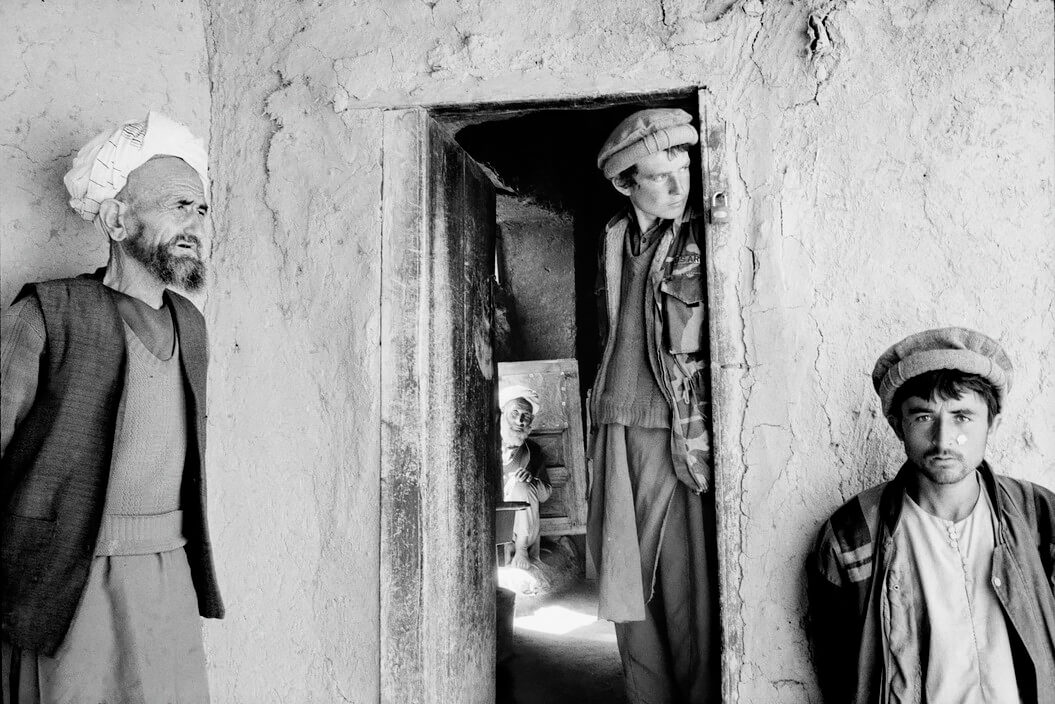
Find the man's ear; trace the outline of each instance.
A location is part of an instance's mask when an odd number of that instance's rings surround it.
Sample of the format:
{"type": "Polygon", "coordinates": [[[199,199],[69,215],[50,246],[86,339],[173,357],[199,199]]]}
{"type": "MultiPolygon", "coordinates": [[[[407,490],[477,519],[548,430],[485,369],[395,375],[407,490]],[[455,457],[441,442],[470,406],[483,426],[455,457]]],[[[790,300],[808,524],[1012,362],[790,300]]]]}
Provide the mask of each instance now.
{"type": "Polygon", "coordinates": [[[111,198],[103,201],[100,205],[98,216],[102,229],[111,240],[117,242],[124,240],[129,235],[126,223],[129,210],[128,206],[118,200],[111,198]]]}
{"type": "Polygon", "coordinates": [[[629,197],[631,194],[632,188],[627,186],[621,185],[620,179],[617,177],[610,179],[610,180],[614,188],[620,193],[625,196],[629,197]]]}
{"type": "Polygon", "coordinates": [[[989,433],[993,433],[998,429],[1000,425],[1002,420],[1002,414],[996,414],[989,423],[989,433]]]}
{"type": "Polygon", "coordinates": [[[895,433],[898,439],[904,441],[904,433],[900,417],[899,417],[892,414],[887,416],[888,421],[895,433]]]}

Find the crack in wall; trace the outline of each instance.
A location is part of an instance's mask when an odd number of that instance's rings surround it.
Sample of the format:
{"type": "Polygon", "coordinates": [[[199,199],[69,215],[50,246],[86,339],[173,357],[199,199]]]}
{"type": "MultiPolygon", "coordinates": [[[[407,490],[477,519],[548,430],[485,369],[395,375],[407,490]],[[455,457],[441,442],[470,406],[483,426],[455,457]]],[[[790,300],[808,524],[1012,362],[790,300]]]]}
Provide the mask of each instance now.
{"type": "MultiPolygon", "coordinates": [[[[741,254],[737,280],[733,287],[735,294],[739,319],[741,366],[740,386],[743,396],[735,426],[739,428],[738,442],[745,475],[748,468],[745,460],[750,442],[747,437],[747,416],[751,401],[753,367],[750,361],[747,314],[748,303],[741,294],[744,290],[753,301],[756,268],[754,250],[745,242],[744,247],[749,255],[751,264],[749,271],[745,270],[748,258],[741,254]]],[[[746,600],[744,591],[745,557],[745,531],[750,519],[744,489],[744,474],[738,477],[738,499],[737,554],[735,578],[738,607],[736,618],[739,627],[736,631],[739,640],[735,648],[742,660],[744,653],[743,637],[747,622],[746,613],[746,600]]],[[[742,166],[742,157],[748,153],[741,148],[743,139],[737,131],[734,143],[733,171],[741,185],[744,199],[743,212],[753,213],[753,203],[742,166]]],[[[738,671],[734,691],[737,700],[744,683],[745,674],[742,665],[738,671]]]]}
{"type": "MultiPolygon", "coordinates": [[[[281,259],[280,271],[288,272],[290,258],[288,250],[280,236],[283,229],[278,212],[272,202],[269,194],[271,190],[273,176],[271,168],[271,158],[275,148],[275,139],[281,131],[283,126],[280,118],[273,112],[265,107],[264,113],[272,124],[266,137],[263,163],[264,175],[261,185],[261,201],[270,213],[272,222],[269,237],[281,259]]],[[[265,106],[269,105],[272,99],[292,84],[283,80],[280,70],[274,69],[277,86],[267,93],[264,102],[265,106]]],[[[280,308],[288,304],[280,303],[280,308]]],[[[283,309],[284,315],[289,312],[283,309]]]]}

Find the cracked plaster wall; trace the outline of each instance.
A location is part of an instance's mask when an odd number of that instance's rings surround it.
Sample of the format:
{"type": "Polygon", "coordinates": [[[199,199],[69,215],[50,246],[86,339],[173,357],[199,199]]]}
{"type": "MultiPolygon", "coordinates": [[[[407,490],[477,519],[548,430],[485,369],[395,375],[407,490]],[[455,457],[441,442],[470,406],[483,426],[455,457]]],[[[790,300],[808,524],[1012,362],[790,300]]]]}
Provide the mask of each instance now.
{"type": "MultiPolygon", "coordinates": [[[[731,127],[735,234],[718,252],[739,316],[728,322],[744,362],[742,415],[737,415],[741,504],[731,509],[739,529],[739,609],[728,621],[743,662],[728,691],[742,702],[805,702],[818,700],[803,634],[802,560],[818,523],[846,497],[894,472],[900,450],[878,413],[868,376],[875,357],[890,343],[923,327],[959,323],[988,331],[1006,344],[1018,367],[1017,388],[990,454],[1007,472],[1055,486],[1055,439],[1049,422],[1055,407],[1053,294],[1053,16],[1049,2],[872,1],[620,2],[552,4],[541,0],[311,3],[262,5],[238,0],[211,1],[211,49],[214,59],[214,147],[229,170],[219,185],[229,197],[222,219],[252,242],[246,263],[228,262],[242,280],[238,297],[259,296],[260,279],[285,275],[287,284],[264,287],[268,297],[312,315],[293,271],[319,265],[311,238],[345,237],[343,264],[375,287],[378,271],[379,114],[385,108],[424,104],[560,98],[708,85],[731,127]],[[327,199],[351,175],[353,200],[315,230],[303,218],[304,198],[327,199]]],[[[374,701],[377,683],[359,662],[376,657],[376,643],[364,629],[362,639],[339,651],[340,638],[320,641],[315,656],[334,659],[331,675],[353,684],[353,701],[374,701]]],[[[377,306],[359,281],[334,280],[327,291],[347,298],[348,346],[352,358],[375,353],[377,306]]],[[[363,375],[364,389],[347,424],[368,447],[349,446],[350,472],[375,473],[376,379],[363,375]]],[[[285,636],[282,627],[259,624],[217,633],[215,647],[229,652],[232,671],[247,634],[285,636]]],[[[374,584],[355,575],[340,590],[371,618],[376,615],[374,584]]],[[[319,334],[302,321],[252,321],[264,339],[295,350],[305,345],[262,328],[291,326],[311,339],[319,334]]],[[[262,666],[255,677],[235,676],[228,691],[247,701],[278,678],[262,666]]],[[[265,451],[239,443],[240,467],[264,463],[265,451]]],[[[373,495],[350,493],[352,512],[377,512],[373,495]]],[[[308,690],[330,686],[319,673],[308,690]]]]}

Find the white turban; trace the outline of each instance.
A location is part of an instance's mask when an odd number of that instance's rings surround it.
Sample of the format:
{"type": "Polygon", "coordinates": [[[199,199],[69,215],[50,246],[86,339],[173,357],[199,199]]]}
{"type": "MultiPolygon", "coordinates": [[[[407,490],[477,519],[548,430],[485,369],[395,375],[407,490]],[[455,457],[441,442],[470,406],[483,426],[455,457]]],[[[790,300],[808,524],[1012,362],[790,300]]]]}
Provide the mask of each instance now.
{"type": "Polygon", "coordinates": [[[502,409],[511,401],[518,398],[522,398],[532,405],[532,413],[537,416],[540,412],[542,407],[539,395],[536,391],[528,387],[521,385],[511,385],[507,386],[500,386],[499,395],[499,409],[502,409]]]}
{"type": "Polygon", "coordinates": [[[93,221],[98,213],[102,201],[114,197],[124,186],[130,173],[154,156],[165,155],[179,157],[197,171],[207,193],[208,189],[207,168],[207,152],[203,141],[192,134],[188,128],[158,112],[150,111],[144,120],[126,122],[116,130],[101,133],[80,149],[64,179],[70,197],[69,204],[84,220],[93,221]]]}

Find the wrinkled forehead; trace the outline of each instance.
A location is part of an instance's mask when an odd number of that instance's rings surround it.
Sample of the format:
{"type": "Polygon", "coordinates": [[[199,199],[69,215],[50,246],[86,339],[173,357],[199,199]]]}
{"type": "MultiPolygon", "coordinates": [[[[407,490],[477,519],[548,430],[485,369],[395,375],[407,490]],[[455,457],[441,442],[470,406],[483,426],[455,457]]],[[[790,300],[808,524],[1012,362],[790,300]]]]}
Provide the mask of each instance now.
{"type": "Polygon", "coordinates": [[[156,199],[168,196],[177,196],[189,198],[201,202],[205,200],[204,186],[200,174],[184,160],[176,156],[160,155],[152,158],[132,171],[128,177],[126,188],[135,199],[156,199]]]}
{"type": "Polygon", "coordinates": [[[532,410],[532,405],[526,400],[522,398],[515,398],[508,402],[502,410],[505,413],[510,413],[514,411],[518,411],[521,413],[530,413],[532,410]]]}

